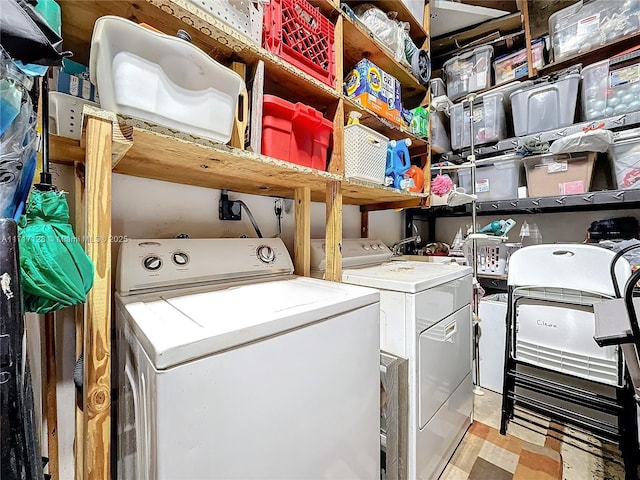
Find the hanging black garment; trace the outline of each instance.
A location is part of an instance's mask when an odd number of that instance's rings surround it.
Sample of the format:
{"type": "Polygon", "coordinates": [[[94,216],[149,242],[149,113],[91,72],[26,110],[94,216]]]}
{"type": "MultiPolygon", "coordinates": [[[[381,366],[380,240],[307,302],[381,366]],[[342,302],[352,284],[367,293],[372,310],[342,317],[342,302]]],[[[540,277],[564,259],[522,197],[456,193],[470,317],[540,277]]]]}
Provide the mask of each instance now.
{"type": "Polygon", "coordinates": [[[55,31],[51,29],[42,17],[27,0],[0,0],[2,4],[0,11],[0,43],[13,59],[19,60],[26,64],[35,64],[49,66],[60,66],[64,57],[71,56],[70,52],[62,52],[62,39],[55,31]]]}
{"type": "Polygon", "coordinates": [[[11,219],[1,218],[0,223],[0,403],[0,480],[32,480],[43,479],[42,460],[38,444],[31,380],[28,367],[28,362],[24,363],[23,348],[24,322],[20,287],[17,224],[11,219]]]}

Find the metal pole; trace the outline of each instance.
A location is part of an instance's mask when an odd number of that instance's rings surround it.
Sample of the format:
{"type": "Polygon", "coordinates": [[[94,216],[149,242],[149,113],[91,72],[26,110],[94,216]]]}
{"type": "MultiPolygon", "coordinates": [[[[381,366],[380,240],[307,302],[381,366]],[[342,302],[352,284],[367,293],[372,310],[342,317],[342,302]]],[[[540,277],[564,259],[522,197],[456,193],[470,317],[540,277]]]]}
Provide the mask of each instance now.
{"type": "MultiPolygon", "coordinates": [[[[479,318],[478,314],[479,308],[479,301],[477,277],[478,268],[477,261],[477,240],[474,235],[472,238],[472,264],[474,284],[473,289],[473,322],[474,346],[475,368],[475,376],[476,382],[472,393],[478,395],[484,395],[484,393],[480,388],[479,343],[479,318]]],[[[470,134],[470,154],[467,158],[471,164],[471,186],[474,197],[471,204],[472,212],[472,226],[471,230],[472,234],[477,234],[477,229],[476,224],[477,220],[476,203],[476,167],[474,125],[474,101],[476,97],[476,93],[470,93],[467,97],[469,104],[469,110],[470,120],[469,124],[470,134]]]]}

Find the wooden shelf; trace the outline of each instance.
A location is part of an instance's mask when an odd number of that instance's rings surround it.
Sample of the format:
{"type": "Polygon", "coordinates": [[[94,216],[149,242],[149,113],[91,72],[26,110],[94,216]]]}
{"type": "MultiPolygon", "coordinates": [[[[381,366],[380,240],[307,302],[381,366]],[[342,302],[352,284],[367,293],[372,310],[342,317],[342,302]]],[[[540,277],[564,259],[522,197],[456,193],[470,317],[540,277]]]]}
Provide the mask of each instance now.
{"type": "MultiPolygon", "coordinates": [[[[371,34],[349,18],[346,14],[343,14],[344,22],[344,71],[345,75],[363,58],[367,58],[387,73],[393,76],[401,83],[403,104],[412,97],[423,97],[426,93],[426,87],[420,84],[410,71],[393,57],[391,53],[374,39],[371,34]]],[[[418,98],[416,104],[420,102],[423,98],[418,98]]]]}
{"type": "MultiPolygon", "coordinates": [[[[114,166],[113,172],[140,177],[209,188],[232,190],[241,193],[293,198],[295,190],[301,187],[309,187],[312,201],[324,202],[326,198],[327,181],[341,182],[343,187],[343,203],[358,205],[381,203],[408,202],[411,206],[418,206],[427,195],[405,192],[390,188],[347,179],[342,176],[297,165],[292,163],[210,142],[206,140],[190,141],[135,127],[128,130],[131,140],[129,149],[114,166]]],[[[57,136],[51,136],[50,158],[54,162],[68,164],[76,161],[84,162],[85,151],[79,141],[57,136]]]]}
{"type": "Polygon", "coordinates": [[[551,63],[536,71],[538,75],[545,75],[571,66],[578,63],[582,63],[587,59],[589,65],[611,57],[633,47],[637,46],[640,39],[640,32],[636,32],[619,39],[606,43],[592,50],[586,52],[580,53],[566,57],[559,61],[551,63]]]}
{"type": "Polygon", "coordinates": [[[478,46],[491,39],[486,37],[493,34],[497,38],[505,34],[519,30],[523,28],[522,21],[522,16],[520,12],[516,12],[480,24],[472,28],[458,32],[451,33],[431,40],[431,50],[433,57],[440,56],[474,46],[478,46]],[[483,38],[482,42],[474,41],[480,38],[483,38]]]}
{"type": "Polygon", "coordinates": [[[60,0],[62,17],[64,48],[74,53],[74,60],[87,65],[93,27],[96,20],[103,15],[116,15],[138,22],[143,22],[151,25],[167,34],[174,35],[180,29],[187,31],[191,36],[193,44],[223,63],[231,59],[253,65],[260,60],[264,61],[266,75],[271,81],[285,85],[293,93],[308,98],[310,102],[315,104],[328,103],[340,97],[342,85],[341,79],[337,79],[337,86],[332,88],[294,67],[284,60],[269,52],[210,15],[194,6],[186,0],[139,0],[135,2],[119,0],[100,0],[94,1],[60,0]]]}
{"type": "Polygon", "coordinates": [[[397,12],[397,19],[401,21],[408,22],[410,25],[410,35],[418,47],[420,48],[425,39],[428,37],[428,33],[424,28],[424,26],[419,23],[404,3],[399,0],[384,0],[362,1],[355,1],[347,0],[346,3],[352,8],[359,4],[366,3],[374,4],[377,7],[386,12],[397,12]]]}
{"type": "Polygon", "coordinates": [[[307,0],[310,4],[317,8],[326,16],[330,18],[335,14],[340,11],[339,0],[334,1],[332,0],[307,0]]]}
{"type": "Polygon", "coordinates": [[[388,121],[379,117],[373,112],[365,108],[346,97],[344,102],[345,120],[345,124],[350,112],[355,111],[361,113],[360,123],[384,135],[390,139],[399,140],[407,138],[411,138],[412,142],[412,147],[427,147],[429,143],[427,139],[417,137],[413,134],[404,130],[388,121]]]}

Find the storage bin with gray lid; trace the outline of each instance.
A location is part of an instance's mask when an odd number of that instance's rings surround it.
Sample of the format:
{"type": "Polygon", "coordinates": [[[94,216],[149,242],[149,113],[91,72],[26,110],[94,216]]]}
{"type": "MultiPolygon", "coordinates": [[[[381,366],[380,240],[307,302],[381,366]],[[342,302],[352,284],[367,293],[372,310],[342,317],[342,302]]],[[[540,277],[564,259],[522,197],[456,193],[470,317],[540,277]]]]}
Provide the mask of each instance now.
{"type": "Polygon", "coordinates": [[[492,61],[493,55],[493,47],[489,46],[481,46],[471,51],[463,53],[452,58],[444,63],[443,68],[445,74],[447,91],[448,96],[453,102],[464,97],[469,93],[483,90],[491,86],[492,61]]]}
{"type": "MultiPolygon", "coordinates": [[[[509,123],[511,108],[509,95],[516,90],[534,85],[531,81],[520,82],[516,81],[482,94],[478,96],[474,102],[474,144],[479,145],[497,142],[509,137],[511,129],[509,123]]],[[[463,102],[454,105],[451,109],[451,145],[454,150],[460,150],[470,146],[470,110],[468,102],[463,102]]]]}
{"type": "Polygon", "coordinates": [[[559,76],[556,81],[548,78],[535,83],[533,87],[517,90],[510,95],[514,126],[514,132],[516,136],[522,136],[572,125],[575,117],[578,89],[580,82],[579,67],[559,76]]]}
{"type": "MultiPolygon", "coordinates": [[[[476,187],[475,191],[479,201],[509,200],[518,198],[518,187],[521,186],[521,179],[523,178],[522,167],[523,163],[522,158],[513,153],[475,162],[476,164],[476,187]]],[[[471,181],[471,168],[460,168],[458,171],[458,177],[460,182],[460,186],[464,188],[466,193],[473,193],[471,181]]]]}

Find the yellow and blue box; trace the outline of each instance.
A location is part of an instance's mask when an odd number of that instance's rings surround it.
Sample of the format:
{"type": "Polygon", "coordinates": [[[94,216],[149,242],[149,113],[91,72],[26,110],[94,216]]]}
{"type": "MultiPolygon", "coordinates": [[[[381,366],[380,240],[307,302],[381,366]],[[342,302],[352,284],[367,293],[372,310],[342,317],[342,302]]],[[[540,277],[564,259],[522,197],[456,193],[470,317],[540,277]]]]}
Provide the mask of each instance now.
{"type": "Polygon", "coordinates": [[[364,107],[387,119],[397,125],[402,125],[401,106],[401,95],[400,82],[394,77],[385,72],[367,59],[361,59],[347,76],[344,84],[345,94],[364,107]]]}

